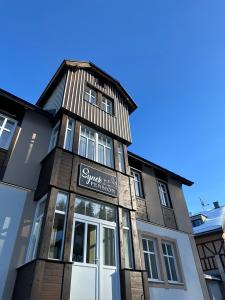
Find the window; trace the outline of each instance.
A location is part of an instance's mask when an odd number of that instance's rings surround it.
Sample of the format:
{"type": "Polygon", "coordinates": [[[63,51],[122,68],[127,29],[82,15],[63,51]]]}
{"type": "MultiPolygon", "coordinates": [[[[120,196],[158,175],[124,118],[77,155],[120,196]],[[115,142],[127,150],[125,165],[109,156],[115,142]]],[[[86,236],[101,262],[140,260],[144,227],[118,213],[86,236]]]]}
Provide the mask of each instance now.
{"type": "Polygon", "coordinates": [[[113,114],[113,102],[109,99],[103,96],[102,98],[101,109],[107,113],[111,115],[113,114]]]}
{"type": "Polygon", "coordinates": [[[118,143],[118,154],[119,170],[120,172],[124,172],[125,170],[124,156],[123,147],[122,143],[118,143]]]}
{"type": "Polygon", "coordinates": [[[96,105],[97,94],[96,91],[87,86],[86,85],[85,90],[84,99],[90,103],[96,105]]]}
{"type": "Polygon", "coordinates": [[[56,146],[59,130],[59,125],[60,123],[58,122],[53,129],[52,132],[50,140],[48,152],[49,152],[56,146]]]}
{"type": "Polygon", "coordinates": [[[169,196],[167,184],[163,182],[159,181],[158,180],[158,184],[159,192],[160,196],[161,204],[168,207],[171,207],[171,204],[169,196]]]}
{"type": "Polygon", "coordinates": [[[131,172],[131,174],[133,177],[134,184],[135,194],[137,197],[143,197],[143,192],[142,187],[141,176],[140,172],[137,171],[132,169],[131,172]]]}
{"type": "Polygon", "coordinates": [[[144,254],[145,267],[148,275],[148,279],[153,280],[160,280],[158,268],[158,263],[156,255],[156,249],[155,240],[151,239],[142,239],[143,250],[144,254]]]}
{"type": "Polygon", "coordinates": [[[111,167],[113,167],[114,163],[113,162],[113,150],[112,139],[86,126],[82,125],[81,126],[80,132],[79,149],[79,155],[83,156],[92,160],[94,160],[104,165],[111,167]]]}
{"type": "Polygon", "coordinates": [[[111,222],[115,222],[116,220],[115,209],[114,207],[110,205],[105,205],[104,203],[96,202],[98,201],[89,200],[82,198],[77,198],[75,202],[75,213],[92,217],[104,220],[111,222]]]}
{"type": "Polygon", "coordinates": [[[125,268],[132,268],[133,266],[133,255],[131,237],[130,222],[129,211],[125,209],[124,208],[122,214],[123,232],[123,240],[125,259],[125,268]]]}
{"type": "Polygon", "coordinates": [[[65,136],[64,143],[64,149],[71,151],[72,151],[73,141],[74,130],[75,120],[70,118],[67,118],[67,123],[65,136]]]}
{"type": "Polygon", "coordinates": [[[202,223],[203,225],[203,223],[202,219],[197,219],[190,221],[192,222],[192,226],[195,227],[200,226],[202,223]]]}
{"type": "Polygon", "coordinates": [[[67,204],[68,200],[68,196],[66,193],[58,192],[56,203],[54,221],[51,236],[49,254],[49,258],[58,259],[62,259],[62,251],[64,239],[65,226],[66,220],[67,204]]]}
{"type": "Polygon", "coordinates": [[[0,148],[2,148],[6,150],[9,148],[11,142],[16,126],[16,121],[12,119],[6,117],[2,115],[0,115],[0,148]]]}
{"type": "Polygon", "coordinates": [[[28,249],[26,260],[26,262],[36,258],[37,247],[38,245],[41,228],[44,214],[45,203],[46,197],[44,197],[38,202],[35,214],[33,226],[28,249]]]}
{"type": "Polygon", "coordinates": [[[174,250],[174,245],[171,243],[167,242],[163,242],[162,245],[162,247],[164,259],[166,270],[168,282],[179,282],[178,272],[175,255],[174,250]]]}

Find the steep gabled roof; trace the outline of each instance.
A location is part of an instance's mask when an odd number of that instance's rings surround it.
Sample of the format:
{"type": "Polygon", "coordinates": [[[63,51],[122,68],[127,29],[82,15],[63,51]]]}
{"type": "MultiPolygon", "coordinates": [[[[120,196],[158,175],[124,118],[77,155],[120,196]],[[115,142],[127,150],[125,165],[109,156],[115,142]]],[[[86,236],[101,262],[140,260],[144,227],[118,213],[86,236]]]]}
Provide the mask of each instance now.
{"type": "Polygon", "coordinates": [[[42,94],[38,100],[36,105],[41,106],[43,106],[47,100],[48,97],[51,93],[57,83],[67,69],[72,68],[87,68],[91,69],[103,77],[117,88],[124,97],[127,103],[129,111],[131,114],[137,107],[137,106],[133,100],[126,91],[123,87],[120,82],[104,71],[95,65],[94,63],[86,61],[80,61],[64,60],[50,81],[42,94]]]}

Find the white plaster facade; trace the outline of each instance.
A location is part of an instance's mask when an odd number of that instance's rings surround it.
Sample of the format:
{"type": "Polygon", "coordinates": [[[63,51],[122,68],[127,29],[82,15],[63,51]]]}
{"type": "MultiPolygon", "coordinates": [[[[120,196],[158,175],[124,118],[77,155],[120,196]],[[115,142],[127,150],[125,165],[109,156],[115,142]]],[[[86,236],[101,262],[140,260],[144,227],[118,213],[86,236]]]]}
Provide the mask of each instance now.
{"type": "Polygon", "coordinates": [[[185,289],[177,288],[173,288],[151,287],[149,290],[151,300],[172,300],[176,299],[183,300],[204,300],[204,298],[200,281],[194,258],[190,241],[188,234],[178,231],[169,229],[140,221],[137,221],[138,232],[148,232],[150,237],[151,234],[163,237],[164,238],[172,239],[176,240],[177,245],[180,258],[180,262],[184,277],[185,289]]]}

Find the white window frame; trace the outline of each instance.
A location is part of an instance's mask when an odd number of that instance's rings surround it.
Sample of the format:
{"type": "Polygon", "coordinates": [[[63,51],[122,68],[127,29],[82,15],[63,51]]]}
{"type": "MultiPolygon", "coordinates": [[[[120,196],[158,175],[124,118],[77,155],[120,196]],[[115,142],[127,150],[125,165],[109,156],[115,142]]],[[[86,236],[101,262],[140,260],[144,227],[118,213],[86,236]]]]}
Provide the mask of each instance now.
{"type": "Polygon", "coordinates": [[[169,194],[168,187],[167,183],[164,182],[160,180],[158,180],[158,187],[159,191],[160,199],[162,205],[167,207],[170,208],[172,207],[169,194]]]}
{"type": "Polygon", "coordinates": [[[1,140],[2,133],[5,131],[9,133],[10,133],[10,137],[8,141],[8,142],[5,147],[0,147],[2,149],[8,150],[9,147],[12,140],[13,134],[14,136],[15,129],[17,125],[17,121],[2,114],[0,114],[1,117],[4,118],[3,124],[0,127],[0,138],[1,140]],[[6,127],[7,121],[12,121],[10,122],[14,123],[12,130],[7,129],[6,127]]]}
{"type": "MultiPolygon", "coordinates": [[[[129,210],[125,209],[123,209],[123,213],[124,211],[127,215],[128,219],[128,226],[126,226],[122,223],[123,234],[124,236],[124,231],[128,232],[127,233],[128,239],[128,246],[130,251],[129,256],[129,265],[130,265],[129,267],[125,266],[125,268],[132,269],[133,269],[134,262],[133,261],[133,250],[132,243],[131,228],[130,215],[129,210]]],[[[123,244],[124,242],[124,237],[123,239],[123,244]]],[[[124,254],[125,256],[125,253],[124,254]]]]}
{"type": "MultiPolygon", "coordinates": [[[[170,262],[169,258],[172,258],[174,261],[175,268],[176,274],[178,280],[169,280],[168,277],[167,270],[166,270],[166,274],[168,282],[169,283],[181,283],[181,280],[178,267],[176,254],[175,251],[175,246],[173,242],[163,240],[161,243],[161,245],[165,244],[166,246],[166,254],[163,253],[163,248],[162,251],[164,262],[165,265],[165,259],[167,260],[169,268],[170,276],[172,278],[173,278],[171,269],[170,262]],[[173,255],[168,254],[167,247],[167,245],[170,245],[172,250],[172,253],[173,255]]],[[[166,268],[166,264],[165,267],[166,268]]]]}
{"type": "Polygon", "coordinates": [[[106,166],[113,168],[114,166],[114,155],[113,142],[112,138],[109,137],[101,133],[100,133],[93,129],[83,124],[80,125],[79,142],[79,148],[78,152],[80,156],[80,147],[81,137],[85,138],[86,140],[86,152],[84,157],[88,158],[88,140],[91,140],[93,143],[94,141],[94,161],[98,162],[106,166]],[[104,161],[103,163],[99,162],[98,151],[98,149],[99,145],[103,146],[104,156],[104,161]],[[90,138],[85,135],[82,134],[82,129],[81,131],[82,125],[85,129],[86,128],[91,131],[94,135],[94,139],[90,138]],[[106,145],[100,142],[99,136],[101,136],[109,140],[111,147],[109,147],[106,145]],[[106,149],[109,149],[110,151],[110,155],[111,165],[107,164],[106,157],[106,149]]]}
{"type": "Polygon", "coordinates": [[[113,115],[113,101],[110,99],[104,96],[102,97],[101,108],[102,110],[111,115],[113,115]]]}
{"type": "Polygon", "coordinates": [[[36,258],[37,250],[39,242],[40,234],[43,221],[44,213],[44,211],[42,215],[41,215],[37,217],[40,205],[47,200],[47,195],[45,195],[38,201],[37,206],[35,212],[34,218],[32,226],[32,228],[30,236],[28,248],[25,260],[26,263],[30,261],[31,261],[36,258]],[[32,241],[34,231],[35,227],[35,222],[36,224],[37,220],[40,220],[39,226],[36,239],[34,248],[33,253],[31,253],[32,241]]]}
{"type": "Polygon", "coordinates": [[[75,120],[69,117],[67,117],[67,121],[65,135],[63,148],[69,151],[72,151],[74,136],[75,120]],[[69,142],[69,146],[68,148],[66,147],[68,136],[68,132],[70,131],[71,133],[71,138],[69,142]],[[69,124],[71,120],[72,124],[72,128],[69,128],[69,124]]]}
{"type": "MultiPolygon", "coordinates": [[[[55,216],[56,214],[60,214],[65,216],[64,219],[63,232],[62,243],[60,253],[60,258],[53,258],[49,256],[50,250],[51,243],[50,245],[49,243],[49,248],[48,255],[49,259],[55,260],[57,261],[62,260],[63,255],[63,251],[65,236],[65,232],[67,220],[67,215],[69,199],[69,193],[67,193],[63,191],[59,190],[57,193],[56,202],[57,205],[57,202],[58,194],[62,194],[66,195],[67,198],[66,209],[65,211],[59,210],[56,209],[56,205],[55,204],[55,208],[54,219],[53,220],[51,234],[52,236],[53,225],[54,227],[55,216]]],[[[51,242],[51,236],[50,237],[50,244],[51,242]]]]}
{"type": "MultiPolygon", "coordinates": [[[[142,241],[145,240],[147,245],[147,250],[144,250],[143,248],[143,253],[146,253],[148,256],[148,261],[150,269],[149,272],[151,275],[150,279],[148,276],[148,279],[149,281],[153,281],[157,282],[161,281],[161,277],[159,265],[159,261],[158,257],[159,255],[157,249],[157,243],[155,239],[148,237],[142,237],[142,241]],[[150,255],[154,255],[155,256],[157,272],[158,276],[158,278],[153,278],[152,273],[152,269],[150,255]],[[153,252],[149,250],[148,241],[152,241],[153,243],[154,252],[153,252]]],[[[145,258],[143,256],[144,261],[144,265],[145,263],[145,258]]],[[[146,269],[146,264],[145,267],[146,269]]]]}
{"type": "Polygon", "coordinates": [[[59,134],[60,122],[57,122],[55,126],[53,127],[51,135],[50,140],[48,151],[48,153],[53,149],[54,149],[57,144],[58,136],[59,134]]]}
{"type": "Polygon", "coordinates": [[[141,172],[136,170],[136,169],[131,168],[131,174],[133,178],[134,184],[135,195],[138,197],[142,198],[144,197],[143,194],[143,190],[142,181],[141,172]],[[135,175],[134,177],[135,173],[136,174],[138,178],[136,181],[135,175]],[[138,189],[137,191],[136,187],[135,182],[137,183],[138,189]]]}
{"type": "Polygon", "coordinates": [[[85,88],[85,91],[84,100],[93,105],[96,105],[97,103],[97,92],[92,88],[87,85],[85,88]],[[87,95],[88,99],[85,99],[87,95]],[[94,93],[94,94],[92,93],[93,91],[94,93]],[[94,101],[94,102],[92,101],[93,99],[94,101]],[[94,95],[95,93],[95,97],[94,95]]]}
{"type": "Polygon", "coordinates": [[[121,172],[125,172],[125,162],[124,157],[123,144],[120,142],[118,142],[118,154],[119,170],[121,172]]]}

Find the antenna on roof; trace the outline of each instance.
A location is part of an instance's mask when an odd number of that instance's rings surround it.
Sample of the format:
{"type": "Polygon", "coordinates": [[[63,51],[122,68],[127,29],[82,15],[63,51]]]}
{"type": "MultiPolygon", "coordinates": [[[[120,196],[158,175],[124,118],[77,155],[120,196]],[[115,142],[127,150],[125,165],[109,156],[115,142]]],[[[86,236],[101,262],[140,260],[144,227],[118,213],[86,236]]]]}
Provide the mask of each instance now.
{"type": "Polygon", "coordinates": [[[204,209],[210,204],[206,204],[202,198],[200,196],[199,200],[200,198],[201,208],[202,210],[206,210],[204,209]]]}

